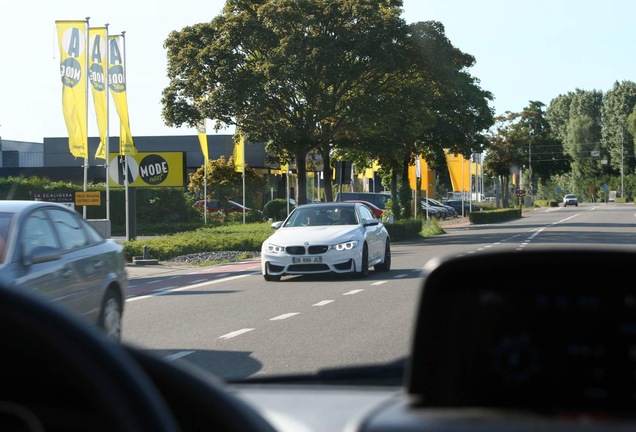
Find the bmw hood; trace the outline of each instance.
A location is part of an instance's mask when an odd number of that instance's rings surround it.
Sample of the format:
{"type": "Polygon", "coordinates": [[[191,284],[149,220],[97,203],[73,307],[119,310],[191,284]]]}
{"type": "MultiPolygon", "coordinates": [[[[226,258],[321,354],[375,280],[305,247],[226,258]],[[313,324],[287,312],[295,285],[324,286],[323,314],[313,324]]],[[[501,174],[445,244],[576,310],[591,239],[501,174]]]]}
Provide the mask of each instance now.
{"type": "Polygon", "coordinates": [[[356,236],[360,229],[358,226],[318,226],[310,228],[301,227],[280,228],[265,241],[282,246],[295,245],[300,245],[307,242],[311,245],[327,244],[331,245],[351,240],[356,236]]]}

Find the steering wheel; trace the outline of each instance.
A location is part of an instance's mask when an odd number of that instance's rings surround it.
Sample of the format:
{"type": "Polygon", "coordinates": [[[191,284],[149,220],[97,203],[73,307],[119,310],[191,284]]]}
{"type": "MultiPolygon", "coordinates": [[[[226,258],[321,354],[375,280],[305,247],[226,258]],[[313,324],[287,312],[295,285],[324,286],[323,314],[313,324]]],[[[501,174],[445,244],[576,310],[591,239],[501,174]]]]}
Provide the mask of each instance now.
{"type": "Polygon", "coordinates": [[[81,430],[141,432],[145,431],[176,432],[180,429],[167,404],[150,380],[119,343],[110,340],[72,314],[16,289],[0,287],[0,406],[0,429],[7,425],[21,425],[16,430],[77,431],[81,430]]]}
{"type": "Polygon", "coordinates": [[[89,327],[79,316],[18,290],[0,286],[0,405],[0,430],[71,432],[81,431],[174,432],[207,429],[234,431],[275,432],[274,428],[257,411],[224,388],[222,381],[197,369],[171,364],[133,347],[129,347],[109,339],[99,329],[89,327]]]}

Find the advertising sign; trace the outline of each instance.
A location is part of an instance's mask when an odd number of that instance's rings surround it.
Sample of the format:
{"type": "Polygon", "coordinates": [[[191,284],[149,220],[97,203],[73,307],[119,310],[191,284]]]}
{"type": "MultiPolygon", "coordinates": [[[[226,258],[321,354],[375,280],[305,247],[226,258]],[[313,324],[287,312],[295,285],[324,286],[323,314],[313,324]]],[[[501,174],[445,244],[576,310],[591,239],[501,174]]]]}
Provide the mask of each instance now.
{"type": "Polygon", "coordinates": [[[167,187],[184,186],[185,182],[184,170],[185,162],[185,152],[164,152],[148,153],[138,152],[134,155],[123,156],[116,153],[110,153],[109,160],[109,186],[125,186],[127,172],[128,184],[131,187],[167,187]]]}

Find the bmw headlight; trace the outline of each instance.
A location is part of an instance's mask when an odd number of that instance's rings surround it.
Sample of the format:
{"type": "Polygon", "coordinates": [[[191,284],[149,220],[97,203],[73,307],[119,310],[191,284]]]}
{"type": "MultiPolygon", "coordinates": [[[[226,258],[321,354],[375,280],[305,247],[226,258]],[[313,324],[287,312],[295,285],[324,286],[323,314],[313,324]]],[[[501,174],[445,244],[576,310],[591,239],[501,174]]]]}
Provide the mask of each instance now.
{"type": "Polygon", "coordinates": [[[335,250],[338,251],[344,251],[353,249],[357,246],[358,242],[357,240],[353,240],[355,241],[350,241],[338,244],[334,246],[335,250]]]}
{"type": "Polygon", "coordinates": [[[265,247],[266,252],[269,253],[280,253],[284,251],[285,249],[283,246],[279,246],[274,244],[266,244],[265,247]]]}

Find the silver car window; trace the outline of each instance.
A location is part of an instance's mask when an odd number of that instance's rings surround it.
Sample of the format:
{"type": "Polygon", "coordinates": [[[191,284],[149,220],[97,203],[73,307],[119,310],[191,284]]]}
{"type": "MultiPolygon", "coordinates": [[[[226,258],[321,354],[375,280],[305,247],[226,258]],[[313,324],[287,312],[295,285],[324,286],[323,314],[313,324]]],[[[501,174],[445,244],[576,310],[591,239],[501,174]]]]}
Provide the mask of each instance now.
{"type": "Polygon", "coordinates": [[[85,232],[79,219],[69,212],[54,209],[49,211],[50,215],[60,239],[63,250],[70,250],[88,245],[89,242],[85,232]]]}
{"type": "Polygon", "coordinates": [[[26,219],[22,227],[21,236],[21,244],[23,251],[23,255],[31,255],[33,249],[39,246],[46,246],[56,248],[60,248],[57,237],[51,224],[48,215],[45,211],[39,210],[30,214],[26,219]]]}

